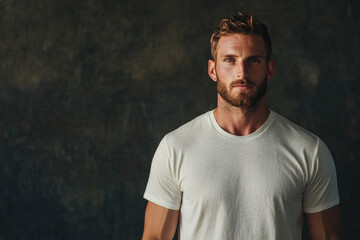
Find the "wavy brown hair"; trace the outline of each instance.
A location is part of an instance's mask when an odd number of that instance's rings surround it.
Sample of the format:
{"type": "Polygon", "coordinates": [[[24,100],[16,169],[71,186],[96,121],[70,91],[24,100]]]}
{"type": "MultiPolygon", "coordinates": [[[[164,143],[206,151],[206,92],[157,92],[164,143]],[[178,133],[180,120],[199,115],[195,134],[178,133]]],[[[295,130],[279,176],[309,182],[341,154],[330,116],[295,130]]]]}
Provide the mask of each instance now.
{"type": "Polygon", "coordinates": [[[266,57],[267,63],[271,57],[272,47],[270,37],[267,30],[267,26],[261,22],[254,16],[244,14],[240,12],[238,12],[230,16],[221,20],[211,37],[210,41],[211,47],[211,54],[214,61],[216,61],[217,49],[217,45],[219,40],[222,36],[226,36],[232,34],[237,33],[249,35],[260,35],[264,40],[266,51],[267,52],[266,57]]]}

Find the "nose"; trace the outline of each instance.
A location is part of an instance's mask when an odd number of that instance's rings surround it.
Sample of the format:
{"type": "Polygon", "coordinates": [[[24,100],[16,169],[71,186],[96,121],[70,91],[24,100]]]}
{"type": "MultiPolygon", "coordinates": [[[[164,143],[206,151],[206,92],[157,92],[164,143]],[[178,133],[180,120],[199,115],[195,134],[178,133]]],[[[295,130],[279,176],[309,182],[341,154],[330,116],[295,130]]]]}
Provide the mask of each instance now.
{"type": "Polygon", "coordinates": [[[246,75],[246,66],[244,61],[238,61],[236,69],[236,79],[244,79],[246,75]]]}

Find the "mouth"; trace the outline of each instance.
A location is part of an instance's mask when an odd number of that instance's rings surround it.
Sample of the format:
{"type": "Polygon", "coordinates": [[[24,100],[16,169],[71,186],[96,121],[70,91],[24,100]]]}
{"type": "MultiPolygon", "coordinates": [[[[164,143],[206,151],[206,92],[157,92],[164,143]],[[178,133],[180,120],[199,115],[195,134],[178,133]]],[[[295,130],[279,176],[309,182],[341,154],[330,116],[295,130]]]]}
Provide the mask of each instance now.
{"type": "Polygon", "coordinates": [[[234,85],[233,88],[238,89],[245,90],[249,89],[253,87],[253,85],[249,85],[239,84],[238,85],[234,85]]]}
{"type": "Polygon", "coordinates": [[[232,83],[232,88],[239,89],[249,89],[255,86],[256,85],[252,82],[248,80],[237,80],[232,83]]]}

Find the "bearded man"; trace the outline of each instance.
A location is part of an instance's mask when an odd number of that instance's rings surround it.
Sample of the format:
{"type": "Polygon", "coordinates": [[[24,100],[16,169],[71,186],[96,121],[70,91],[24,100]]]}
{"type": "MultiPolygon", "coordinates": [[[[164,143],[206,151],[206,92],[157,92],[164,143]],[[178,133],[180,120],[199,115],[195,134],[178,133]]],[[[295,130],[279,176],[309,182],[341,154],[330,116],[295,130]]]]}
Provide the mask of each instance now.
{"type": "Polygon", "coordinates": [[[146,209],[143,239],[172,239],[179,226],[179,239],[234,239],[301,240],[303,219],[306,220],[311,239],[340,239],[340,220],[339,199],[334,162],[328,148],[318,137],[298,126],[266,107],[265,96],[268,82],[274,75],[275,65],[271,58],[271,43],[266,26],[255,17],[239,13],[229,17],[222,19],[211,38],[211,51],[213,59],[208,61],[208,74],[217,84],[217,108],[198,117],[165,136],[160,143],[153,159],[149,178],[144,197],[149,201],[146,209]]]}

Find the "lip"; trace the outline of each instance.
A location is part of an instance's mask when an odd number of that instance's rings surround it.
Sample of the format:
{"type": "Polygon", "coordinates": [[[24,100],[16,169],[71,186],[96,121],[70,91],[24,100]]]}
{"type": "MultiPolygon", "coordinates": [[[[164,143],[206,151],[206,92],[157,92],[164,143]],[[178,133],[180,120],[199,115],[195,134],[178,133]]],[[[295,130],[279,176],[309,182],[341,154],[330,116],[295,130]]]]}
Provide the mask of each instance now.
{"type": "Polygon", "coordinates": [[[246,90],[247,89],[249,89],[253,86],[245,85],[236,85],[232,87],[234,88],[246,90]]]}

